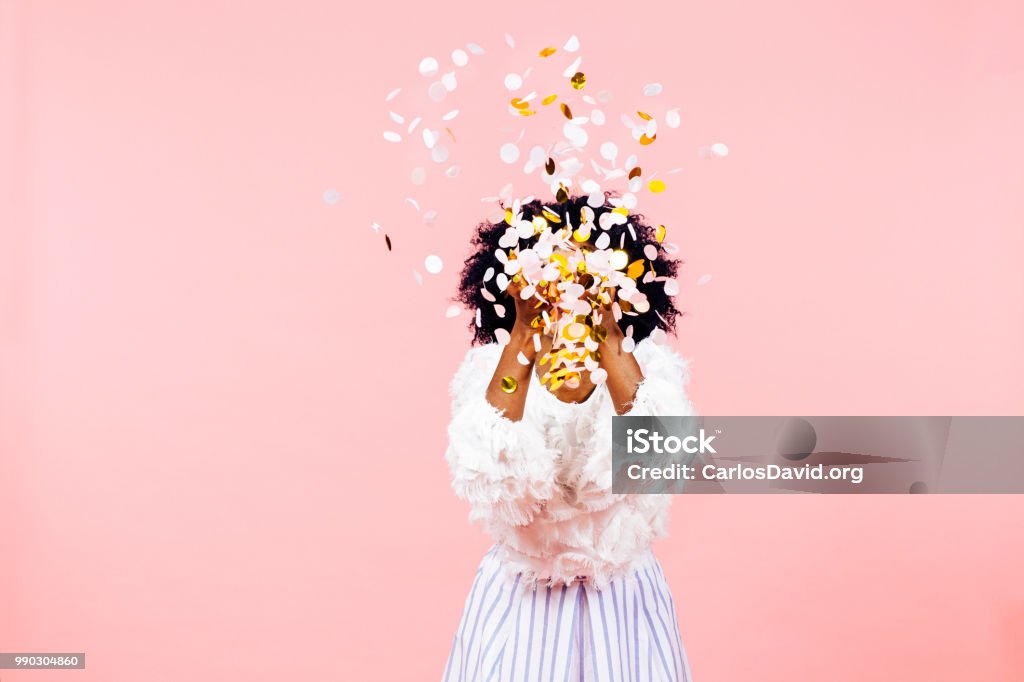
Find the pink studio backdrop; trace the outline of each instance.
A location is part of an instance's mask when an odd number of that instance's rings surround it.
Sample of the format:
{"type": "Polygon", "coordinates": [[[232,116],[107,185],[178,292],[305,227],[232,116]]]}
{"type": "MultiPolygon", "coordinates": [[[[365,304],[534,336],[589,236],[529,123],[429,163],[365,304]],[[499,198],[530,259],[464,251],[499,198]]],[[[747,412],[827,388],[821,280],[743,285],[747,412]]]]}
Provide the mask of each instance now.
{"type": "MultiPolygon", "coordinates": [[[[505,31],[538,48],[578,33],[594,74],[637,84],[658,79],[684,113],[674,148],[684,170],[650,211],[669,226],[685,257],[678,348],[693,360],[692,397],[704,414],[1019,414],[1024,412],[1024,136],[1024,49],[1018,39],[1024,6],[1014,0],[658,3],[482,3],[192,2],[0,2],[0,651],[86,651],[85,672],[0,672],[1,680],[438,680],[478,560],[488,545],[449,490],[444,460],[448,380],[466,348],[465,322],[443,318],[458,262],[417,286],[408,270],[423,239],[461,245],[478,214],[506,171],[491,146],[463,152],[480,165],[463,192],[429,195],[442,219],[430,227],[398,209],[409,164],[403,146],[383,142],[385,92],[415,79],[418,60],[476,40],[497,55],[505,31]],[[369,225],[384,216],[397,248],[389,255],[369,225]],[[696,150],[715,141],[729,144],[726,159],[702,160],[696,150]],[[327,188],[341,192],[337,205],[320,198],[327,188]]],[[[1024,678],[1024,499],[1009,497],[737,497],[676,499],[669,538],[656,547],[676,595],[685,642],[698,682],[824,680],[1019,680],[1024,678]]]]}

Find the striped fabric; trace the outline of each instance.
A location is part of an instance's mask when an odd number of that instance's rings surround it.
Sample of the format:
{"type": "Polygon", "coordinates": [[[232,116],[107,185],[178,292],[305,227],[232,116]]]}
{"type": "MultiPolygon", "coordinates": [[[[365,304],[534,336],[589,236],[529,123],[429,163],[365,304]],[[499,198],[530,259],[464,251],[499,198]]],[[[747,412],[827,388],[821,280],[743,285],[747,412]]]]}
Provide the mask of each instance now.
{"type": "Polygon", "coordinates": [[[520,578],[508,579],[495,547],[482,560],[458,626],[444,674],[443,682],[599,682],[690,682],[692,678],[681,640],[674,604],[659,563],[649,549],[630,575],[618,578],[600,591],[583,581],[568,586],[528,588],[520,584],[520,578]]]}

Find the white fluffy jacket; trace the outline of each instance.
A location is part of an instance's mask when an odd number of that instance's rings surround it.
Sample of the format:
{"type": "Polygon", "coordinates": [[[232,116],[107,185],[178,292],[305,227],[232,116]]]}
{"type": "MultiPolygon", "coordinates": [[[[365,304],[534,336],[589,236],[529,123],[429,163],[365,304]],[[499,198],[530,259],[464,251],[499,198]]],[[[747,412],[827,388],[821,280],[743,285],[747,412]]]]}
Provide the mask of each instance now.
{"type": "MultiPolygon", "coordinates": [[[[524,583],[563,584],[583,576],[599,589],[627,568],[647,550],[652,540],[665,534],[669,495],[612,494],[611,490],[611,431],[614,408],[606,387],[601,384],[583,404],[564,403],[551,394],[532,373],[522,420],[513,422],[486,400],[485,393],[502,351],[498,343],[470,348],[451,382],[452,413],[447,454],[455,494],[471,503],[470,520],[480,520],[499,545],[509,574],[522,573],[524,583]]],[[[628,415],[695,415],[684,388],[689,379],[689,363],[671,348],[645,338],[633,351],[644,375],[628,415]]]]}

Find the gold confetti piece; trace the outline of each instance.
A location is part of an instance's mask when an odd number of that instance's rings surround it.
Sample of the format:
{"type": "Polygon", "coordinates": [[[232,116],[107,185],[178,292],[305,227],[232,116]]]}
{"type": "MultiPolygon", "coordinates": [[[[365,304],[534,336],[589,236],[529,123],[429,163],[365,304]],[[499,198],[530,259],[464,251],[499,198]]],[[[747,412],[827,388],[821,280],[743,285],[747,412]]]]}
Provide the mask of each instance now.
{"type": "MultiPolygon", "coordinates": [[[[600,342],[604,342],[607,336],[607,330],[604,326],[598,325],[592,331],[592,338],[600,343],[600,342]]],[[[592,355],[595,359],[599,359],[599,353],[595,351],[592,355]]]]}
{"type": "Polygon", "coordinates": [[[516,391],[518,387],[518,383],[514,377],[510,376],[505,376],[501,378],[500,386],[502,391],[506,393],[510,394],[516,391]]]}
{"type": "Polygon", "coordinates": [[[573,88],[577,90],[581,90],[585,86],[586,82],[586,77],[584,73],[580,72],[576,72],[571,78],[571,84],[573,88]]]}
{"type": "Polygon", "coordinates": [[[579,229],[578,229],[573,232],[573,237],[576,241],[581,242],[587,242],[587,237],[582,234],[579,229]]]}
{"type": "Polygon", "coordinates": [[[531,109],[520,109],[522,110],[518,110],[518,113],[523,116],[529,116],[533,115],[537,112],[536,111],[531,109]]]}
{"type": "MultiPolygon", "coordinates": [[[[555,213],[551,211],[545,206],[542,210],[543,216],[549,221],[557,224],[561,224],[561,218],[555,213]]],[[[549,159],[549,162],[551,169],[548,174],[553,174],[554,167],[554,163],[553,159],[549,159]]]]}
{"type": "Polygon", "coordinates": [[[628,175],[628,179],[631,180],[636,177],[638,177],[642,174],[641,167],[635,167],[631,169],[628,175]]]}
{"type": "Polygon", "coordinates": [[[561,110],[563,114],[567,119],[572,120],[573,116],[571,110],[566,103],[562,102],[560,105],[561,110]]]}
{"type": "Polygon", "coordinates": [[[666,226],[662,225],[658,225],[655,230],[656,238],[659,243],[663,242],[667,232],[666,226]]]}
{"type": "Polygon", "coordinates": [[[542,105],[549,105],[554,102],[557,98],[557,94],[552,94],[542,99],[542,105]]]}
{"type": "Polygon", "coordinates": [[[569,195],[564,186],[560,186],[556,193],[556,199],[559,204],[566,203],[569,199],[569,195]]]}
{"type": "Polygon", "coordinates": [[[505,214],[505,221],[508,225],[512,225],[514,215],[511,209],[506,209],[505,214]]]}
{"type": "Polygon", "coordinates": [[[540,51],[539,55],[542,59],[550,56],[555,53],[557,49],[553,47],[546,47],[540,51]]]}
{"type": "Polygon", "coordinates": [[[524,109],[529,107],[529,102],[525,101],[520,98],[516,97],[517,98],[512,98],[510,102],[512,106],[518,109],[524,109]]]}
{"type": "Polygon", "coordinates": [[[642,276],[644,271],[644,263],[643,259],[638,259],[629,265],[626,272],[627,276],[635,280],[642,276]]]}
{"type": "Polygon", "coordinates": [[[637,113],[642,119],[646,120],[650,120],[653,118],[648,114],[646,113],[641,111],[637,111],[637,113]]]}
{"type": "Polygon", "coordinates": [[[628,254],[624,251],[616,248],[612,253],[609,259],[609,265],[616,270],[620,270],[626,267],[628,262],[628,254]]]}
{"type": "Polygon", "coordinates": [[[628,216],[628,209],[625,208],[620,206],[613,209],[612,212],[615,213],[623,215],[628,216]]]}
{"type": "Polygon", "coordinates": [[[649,145],[656,140],[657,136],[656,134],[650,137],[645,134],[643,134],[639,140],[641,145],[649,145]]]}
{"type": "MultiPolygon", "coordinates": [[[[545,170],[549,175],[553,175],[556,167],[554,159],[549,157],[545,165],[545,170]]],[[[560,220],[555,221],[560,223],[560,220]]]]}
{"type": "Polygon", "coordinates": [[[456,141],[454,134],[450,128],[446,126],[445,130],[447,131],[451,138],[453,142],[457,142],[456,141]]]}
{"type": "Polygon", "coordinates": [[[387,248],[389,252],[392,251],[392,243],[390,238],[389,235],[385,234],[385,240],[387,248]]]}
{"type": "Polygon", "coordinates": [[[664,191],[666,187],[664,181],[656,179],[649,182],[648,184],[648,188],[651,192],[656,193],[660,193],[664,191]]]}

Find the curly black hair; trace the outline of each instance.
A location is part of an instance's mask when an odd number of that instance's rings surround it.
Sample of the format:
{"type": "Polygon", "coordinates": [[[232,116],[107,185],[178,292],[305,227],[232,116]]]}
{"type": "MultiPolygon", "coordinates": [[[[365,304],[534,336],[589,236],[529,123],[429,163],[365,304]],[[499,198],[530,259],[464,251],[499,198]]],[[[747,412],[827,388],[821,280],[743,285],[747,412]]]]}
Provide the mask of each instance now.
{"type": "MultiPolygon", "coordinates": [[[[481,345],[493,342],[495,329],[502,328],[510,331],[515,321],[515,307],[510,295],[499,290],[495,277],[484,283],[485,274],[489,268],[502,273],[504,266],[495,256],[499,240],[510,226],[502,220],[496,223],[486,221],[479,224],[471,241],[472,250],[461,272],[457,293],[451,300],[460,302],[470,310],[479,310],[479,326],[475,315],[469,320],[469,327],[473,334],[472,343],[481,345]],[[492,303],[481,293],[484,288],[499,301],[506,301],[504,317],[499,317],[492,303]]],[[[607,229],[593,229],[586,244],[592,246],[601,233],[609,234],[611,247],[626,251],[630,261],[645,259],[645,246],[652,245],[658,250],[658,257],[653,263],[656,277],[675,277],[682,262],[671,257],[657,238],[657,229],[646,223],[643,214],[630,213],[625,224],[612,225],[607,229]]],[[[672,297],[665,293],[664,282],[656,281],[647,282],[637,281],[637,289],[647,296],[650,307],[648,312],[622,316],[618,324],[624,333],[629,326],[633,326],[633,339],[639,343],[657,329],[674,334],[677,317],[684,314],[675,307],[672,297]]],[[[572,226],[581,225],[581,212],[587,204],[587,195],[569,196],[565,202],[542,203],[538,198],[521,206],[523,220],[531,220],[546,210],[564,219],[567,213],[572,226]]],[[[614,210],[607,200],[613,193],[606,193],[605,205],[593,209],[595,226],[602,214],[614,210]]],[[[518,240],[519,249],[529,248],[537,240],[536,236],[518,240]]]]}

